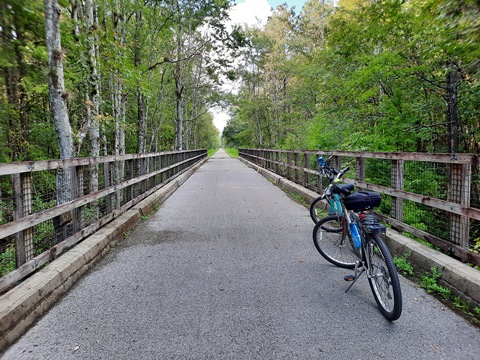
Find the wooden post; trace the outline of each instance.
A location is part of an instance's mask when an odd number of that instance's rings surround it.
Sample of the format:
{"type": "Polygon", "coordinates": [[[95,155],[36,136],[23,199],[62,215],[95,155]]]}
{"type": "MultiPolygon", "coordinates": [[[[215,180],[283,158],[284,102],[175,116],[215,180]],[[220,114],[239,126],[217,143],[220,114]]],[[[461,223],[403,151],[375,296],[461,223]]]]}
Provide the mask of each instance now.
{"type": "Polygon", "coordinates": [[[356,177],[357,181],[364,182],[365,180],[365,159],[362,157],[357,157],[356,160],[357,165],[356,172],[356,177]]]}
{"type": "Polygon", "coordinates": [[[179,162],[180,162],[180,158],[181,154],[177,153],[174,156],[175,167],[174,168],[175,170],[173,175],[177,175],[179,173],[180,169],[179,162]]]}
{"type": "Polygon", "coordinates": [[[299,180],[299,173],[298,169],[299,165],[299,154],[296,150],[294,153],[294,162],[295,168],[294,172],[295,176],[294,180],[297,184],[299,180]]]}
{"type": "MultiPolygon", "coordinates": [[[[392,173],[391,184],[393,189],[398,190],[404,190],[404,160],[392,160],[392,173]]],[[[403,223],[403,199],[395,197],[391,197],[391,217],[403,223]]]]}
{"type": "Polygon", "coordinates": [[[275,173],[278,174],[280,173],[279,166],[279,151],[275,151],[275,173]]]}
{"type": "MultiPolygon", "coordinates": [[[[451,164],[449,201],[461,204],[464,207],[470,207],[471,174],[471,164],[451,164]]],[[[451,223],[450,238],[451,242],[467,249],[469,245],[469,218],[465,216],[455,214],[451,214],[451,223]]]]}
{"type": "MultiPolygon", "coordinates": [[[[135,170],[134,166],[135,166],[133,158],[125,161],[125,166],[127,170],[126,171],[131,175],[126,178],[130,179],[135,177],[135,170]]],[[[133,185],[128,187],[125,192],[125,196],[126,196],[130,199],[136,198],[138,191],[139,184],[135,184],[133,185]]]]}
{"type": "MultiPolygon", "coordinates": [[[[139,173],[138,175],[143,175],[147,174],[148,170],[148,163],[149,159],[145,158],[140,158],[139,161],[140,164],[139,173]]],[[[140,194],[146,193],[148,185],[147,182],[149,180],[145,180],[140,183],[141,185],[140,194]]]]}
{"type": "MultiPolygon", "coordinates": [[[[110,163],[105,161],[104,166],[104,183],[105,181],[104,187],[107,188],[111,186],[110,167],[110,163]]],[[[109,194],[105,196],[105,213],[108,214],[112,213],[112,196],[113,195],[109,194]]]]}
{"type": "Polygon", "coordinates": [[[291,152],[288,152],[287,155],[287,178],[290,179],[291,179],[291,152]]]}
{"type": "MultiPolygon", "coordinates": [[[[152,171],[154,171],[154,172],[160,169],[161,165],[161,158],[160,156],[156,156],[153,158],[153,162],[152,171]]],[[[154,187],[160,183],[161,181],[159,183],[158,178],[161,176],[157,175],[153,177],[153,182],[152,187],[154,187]]]]}
{"type": "MultiPolygon", "coordinates": [[[[165,155],[160,155],[160,169],[166,167],[165,160],[165,155]]],[[[160,181],[161,183],[165,181],[166,177],[166,175],[162,172],[160,175],[160,181]]]]}
{"type": "Polygon", "coordinates": [[[304,153],[304,183],[307,188],[309,184],[309,177],[310,175],[308,171],[305,171],[309,169],[309,157],[308,153],[304,153]]]}
{"type": "MultiPolygon", "coordinates": [[[[73,185],[73,198],[75,199],[83,195],[84,195],[84,186],[83,167],[78,165],[75,169],[76,174],[73,180],[74,184],[73,185]]],[[[83,212],[84,206],[72,210],[72,218],[73,234],[80,231],[84,226],[84,221],[83,212]]]]}
{"type": "MultiPolygon", "coordinates": [[[[31,177],[31,173],[25,173],[23,174],[16,174],[12,175],[13,188],[14,194],[14,220],[18,220],[30,214],[32,209],[31,185],[32,181],[31,177]]],[[[24,264],[33,257],[33,235],[32,228],[29,228],[16,234],[15,250],[16,254],[16,266],[17,268],[24,264]]]]}
{"type": "MultiPolygon", "coordinates": [[[[14,202],[14,219],[15,221],[23,217],[24,212],[23,208],[22,195],[22,190],[20,174],[13,174],[12,177],[13,192],[14,202]]],[[[24,237],[24,231],[16,233],[15,249],[16,257],[16,268],[22,265],[26,262],[25,248],[24,237]]]]}
{"type": "Polygon", "coordinates": [[[340,168],[341,164],[340,157],[338,156],[334,156],[333,158],[335,167],[340,171],[342,169],[340,168]]]}

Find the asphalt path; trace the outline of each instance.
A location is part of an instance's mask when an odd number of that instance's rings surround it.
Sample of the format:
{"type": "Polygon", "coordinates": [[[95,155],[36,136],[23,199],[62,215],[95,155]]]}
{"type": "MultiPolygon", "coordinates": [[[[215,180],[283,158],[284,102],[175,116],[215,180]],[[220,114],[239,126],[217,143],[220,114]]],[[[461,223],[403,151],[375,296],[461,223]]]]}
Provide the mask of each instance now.
{"type": "Polygon", "coordinates": [[[135,229],[128,238],[91,271],[27,333],[3,355],[2,359],[318,359],[462,359],[480,359],[480,331],[405,278],[401,277],[404,305],[402,317],[393,323],[386,320],[378,310],[366,278],[361,278],[347,294],[343,276],[349,272],[329,264],[316,252],[312,240],[313,225],[306,208],[298,204],[256,172],[220,150],[162,205],[157,212],[135,229]]]}

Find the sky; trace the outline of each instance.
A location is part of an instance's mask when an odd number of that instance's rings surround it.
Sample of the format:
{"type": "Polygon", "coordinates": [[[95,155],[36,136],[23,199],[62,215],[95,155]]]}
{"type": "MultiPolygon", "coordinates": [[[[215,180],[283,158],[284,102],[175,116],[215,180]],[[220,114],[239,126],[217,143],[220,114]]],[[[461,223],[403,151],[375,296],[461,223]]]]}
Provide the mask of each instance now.
{"type": "MultiPolygon", "coordinates": [[[[242,24],[244,23],[250,26],[259,26],[264,25],[271,14],[271,9],[286,2],[290,7],[295,6],[297,14],[300,11],[306,0],[236,0],[236,5],[234,5],[230,11],[230,16],[232,24],[238,23],[242,24]]],[[[213,123],[219,130],[221,134],[229,118],[228,109],[223,109],[216,107],[210,111],[214,118],[213,123]]]]}

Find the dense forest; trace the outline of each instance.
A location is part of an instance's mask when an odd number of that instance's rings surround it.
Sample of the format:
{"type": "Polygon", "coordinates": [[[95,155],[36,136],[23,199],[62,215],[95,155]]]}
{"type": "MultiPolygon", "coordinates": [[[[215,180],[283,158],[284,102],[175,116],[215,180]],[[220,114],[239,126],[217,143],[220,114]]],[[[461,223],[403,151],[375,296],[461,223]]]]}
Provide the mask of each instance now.
{"type": "Polygon", "coordinates": [[[381,1],[359,0],[307,0],[302,10],[283,4],[275,9],[264,28],[228,25],[228,11],[234,4],[233,0],[3,0],[0,4],[1,51],[0,56],[0,162],[147,152],[176,149],[210,148],[220,146],[219,134],[209,111],[214,105],[229,109],[231,117],[222,135],[223,146],[246,147],[389,151],[478,152],[480,131],[480,88],[479,83],[480,51],[480,3],[476,0],[393,0],[381,1]],[[224,81],[234,85],[231,93],[225,92],[224,81]]]}
{"type": "Polygon", "coordinates": [[[232,99],[231,118],[223,133],[223,140],[226,146],[267,148],[378,151],[433,152],[479,152],[480,130],[480,2],[476,0],[379,0],[340,0],[336,2],[324,0],[308,0],[302,9],[292,9],[287,6],[277,7],[264,29],[245,29],[245,40],[238,72],[240,90],[232,99]]]}
{"type": "Polygon", "coordinates": [[[232,4],[230,0],[144,0],[138,1],[116,0],[1,0],[0,5],[1,42],[0,63],[1,74],[0,121],[0,162],[91,156],[110,154],[141,153],[165,150],[216,147],[219,143],[219,133],[208,110],[221,98],[217,90],[220,84],[219,78],[229,71],[235,44],[234,39],[227,33],[224,23],[228,16],[227,11],[232,4]],[[55,93],[61,95],[53,100],[55,93]]]}

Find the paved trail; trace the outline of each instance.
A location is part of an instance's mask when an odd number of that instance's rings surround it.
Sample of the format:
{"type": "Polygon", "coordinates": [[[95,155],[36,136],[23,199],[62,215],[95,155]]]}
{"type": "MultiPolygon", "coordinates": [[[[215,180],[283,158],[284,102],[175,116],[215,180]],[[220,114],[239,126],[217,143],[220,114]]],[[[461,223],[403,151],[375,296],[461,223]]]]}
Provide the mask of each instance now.
{"type": "Polygon", "coordinates": [[[362,279],[347,293],[343,277],[347,272],[328,264],[315,250],[312,240],[313,225],[305,208],[291,200],[280,190],[237,160],[230,158],[221,150],[202,167],[146,221],[134,230],[129,238],[89,273],[34,327],[3,355],[2,359],[267,359],[402,359],[460,360],[477,359],[480,352],[480,332],[405,279],[401,278],[404,300],[404,313],[398,321],[390,324],[378,311],[366,279],[362,279]]]}

